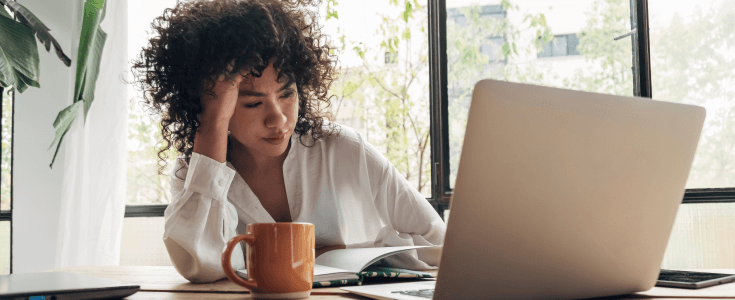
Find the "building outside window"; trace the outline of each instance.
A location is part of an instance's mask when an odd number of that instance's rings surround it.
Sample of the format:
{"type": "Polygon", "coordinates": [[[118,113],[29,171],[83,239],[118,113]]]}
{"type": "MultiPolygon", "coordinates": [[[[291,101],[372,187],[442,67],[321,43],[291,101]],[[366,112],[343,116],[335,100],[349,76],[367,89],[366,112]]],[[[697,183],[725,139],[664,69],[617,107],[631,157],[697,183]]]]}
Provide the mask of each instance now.
{"type": "Polygon", "coordinates": [[[549,43],[544,43],[540,51],[537,55],[538,58],[547,57],[572,56],[570,55],[581,55],[581,53],[576,49],[579,44],[579,39],[576,34],[565,34],[563,35],[555,35],[553,39],[549,43]]]}

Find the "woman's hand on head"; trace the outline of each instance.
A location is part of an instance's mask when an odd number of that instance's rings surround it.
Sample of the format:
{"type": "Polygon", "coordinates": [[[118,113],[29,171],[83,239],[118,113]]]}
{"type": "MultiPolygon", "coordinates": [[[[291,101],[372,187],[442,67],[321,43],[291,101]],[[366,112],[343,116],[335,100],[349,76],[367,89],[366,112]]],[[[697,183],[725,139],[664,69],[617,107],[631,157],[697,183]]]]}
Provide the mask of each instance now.
{"type": "Polygon", "coordinates": [[[240,73],[228,78],[223,74],[212,82],[205,84],[209,87],[213,86],[210,90],[204,93],[201,98],[202,106],[202,116],[206,117],[209,119],[215,119],[219,122],[223,122],[227,124],[234,113],[236,103],[238,98],[239,90],[239,86],[243,79],[243,77],[240,73]]]}
{"type": "Polygon", "coordinates": [[[200,124],[197,130],[194,140],[193,151],[220,162],[225,162],[227,153],[227,139],[229,122],[234,113],[238,98],[239,92],[239,86],[243,79],[242,74],[237,74],[228,78],[224,75],[220,75],[214,82],[206,82],[207,88],[212,87],[209,91],[204,93],[201,98],[202,112],[199,118],[200,124]]]}

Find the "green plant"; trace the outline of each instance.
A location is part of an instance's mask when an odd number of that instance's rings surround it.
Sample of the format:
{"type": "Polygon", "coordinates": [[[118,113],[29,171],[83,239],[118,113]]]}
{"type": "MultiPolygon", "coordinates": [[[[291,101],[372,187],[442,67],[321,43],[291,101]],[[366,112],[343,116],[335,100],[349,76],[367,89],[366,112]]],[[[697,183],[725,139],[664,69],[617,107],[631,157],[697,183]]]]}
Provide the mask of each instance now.
{"type": "MultiPolygon", "coordinates": [[[[21,93],[30,86],[40,88],[39,77],[39,59],[35,35],[49,52],[52,44],[57,55],[66,66],[71,66],[71,61],[63,52],[58,43],[49,33],[50,29],[43,24],[37,17],[22,5],[12,0],[0,0],[0,40],[4,41],[0,45],[0,93],[5,89],[11,89],[21,93]],[[15,18],[7,12],[6,8],[15,14],[15,18]]],[[[50,167],[52,167],[62,141],[76,117],[78,109],[83,105],[85,121],[93,100],[96,82],[99,72],[99,66],[106,38],[106,34],[99,26],[105,15],[106,0],[87,0],[84,4],[83,24],[81,29],[76,71],[73,103],[59,112],[53,124],[56,131],[54,139],[49,149],[55,145],[56,147],[50,167]]]]}

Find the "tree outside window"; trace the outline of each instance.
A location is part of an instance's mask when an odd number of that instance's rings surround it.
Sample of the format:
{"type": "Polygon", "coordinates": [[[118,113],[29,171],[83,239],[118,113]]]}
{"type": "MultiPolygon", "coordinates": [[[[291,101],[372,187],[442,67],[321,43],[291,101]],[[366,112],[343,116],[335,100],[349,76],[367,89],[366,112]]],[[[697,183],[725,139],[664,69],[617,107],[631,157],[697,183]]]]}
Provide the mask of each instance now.
{"type": "Polygon", "coordinates": [[[6,90],[2,94],[2,117],[1,121],[2,125],[2,147],[0,185],[0,210],[10,210],[11,202],[10,192],[11,182],[12,138],[12,116],[13,108],[12,93],[6,90]]]}
{"type": "Polygon", "coordinates": [[[330,34],[340,60],[339,69],[340,77],[333,85],[331,91],[334,95],[331,110],[337,122],[357,129],[368,141],[379,149],[405,178],[428,198],[431,193],[429,93],[428,86],[428,18],[426,2],[415,0],[408,1],[404,0],[350,2],[347,6],[330,0],[322,9],[326,31],[330,34]]]}

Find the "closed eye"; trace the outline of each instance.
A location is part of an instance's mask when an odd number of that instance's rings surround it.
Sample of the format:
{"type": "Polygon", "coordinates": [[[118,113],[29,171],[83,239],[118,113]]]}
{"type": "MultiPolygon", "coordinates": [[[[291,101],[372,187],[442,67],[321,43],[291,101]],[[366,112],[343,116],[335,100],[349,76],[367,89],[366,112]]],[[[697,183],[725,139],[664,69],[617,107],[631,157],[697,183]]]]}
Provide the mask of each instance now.
{"type": "Polygon", "coordinates": [[[294,94],[294,92],[290,90],[285,92],[281,95],[281,98],[289,98],[293,96],[294,94]]]}
{"type": "Polygon", "coordinates": [[[261,104],[263,103],[261,102],[256,102],[258,103],[246,104],[245,107],[248,108],[254,108],[260,105],[261,104]]]}

